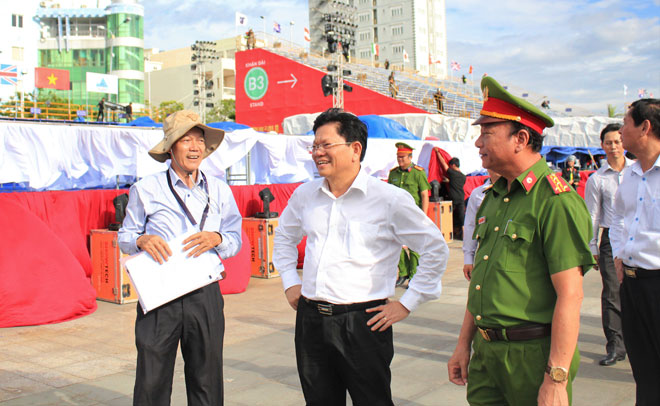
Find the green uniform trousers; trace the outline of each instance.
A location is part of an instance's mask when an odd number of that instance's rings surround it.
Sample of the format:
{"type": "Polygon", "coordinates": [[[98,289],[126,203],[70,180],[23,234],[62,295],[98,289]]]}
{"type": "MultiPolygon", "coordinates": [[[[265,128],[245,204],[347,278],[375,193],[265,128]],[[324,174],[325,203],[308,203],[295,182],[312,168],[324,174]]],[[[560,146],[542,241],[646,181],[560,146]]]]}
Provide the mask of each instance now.
{"type": "Polygon", "coordinates": [[[401,250],[399,265],[398,264],[399,273],[399,277],[405,277],[411,280],[416,271],[419,261],[419,254],[412,250],[408,249],[409,255],[407,254],[405,248],[401,250]]]}
{"type": "MultiPolygon", "coordinates": [[[[477,331],[473,344],[474,353],[471,359],[468,370],[467,401],[472,406],[498,405],[519,406],[536,405],[539,389],[543,381],[550,351],[550,337],[515,342],[505,341],[495,341],[487,342],[477,331]]],[[[580,357],[579,352],[576,348],[569,371],[569,378],[567,386],[569,404],[572,397],[572,382],[577,373],[580,357]]]]}

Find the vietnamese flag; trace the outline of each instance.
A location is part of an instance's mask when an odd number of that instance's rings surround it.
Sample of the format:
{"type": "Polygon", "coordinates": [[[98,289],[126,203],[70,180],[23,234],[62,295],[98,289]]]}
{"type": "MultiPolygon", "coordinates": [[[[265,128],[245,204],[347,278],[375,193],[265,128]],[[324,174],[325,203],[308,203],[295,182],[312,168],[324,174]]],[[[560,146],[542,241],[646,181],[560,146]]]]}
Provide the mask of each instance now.
{"type": "Polygon", "coordinates": [[[69,78],[69,71],[67,70],[44,68],[38,66],[35,70],[35,87],[40,88],[47,88],[61,90],[69,90],[70,83],[69,78]]]}

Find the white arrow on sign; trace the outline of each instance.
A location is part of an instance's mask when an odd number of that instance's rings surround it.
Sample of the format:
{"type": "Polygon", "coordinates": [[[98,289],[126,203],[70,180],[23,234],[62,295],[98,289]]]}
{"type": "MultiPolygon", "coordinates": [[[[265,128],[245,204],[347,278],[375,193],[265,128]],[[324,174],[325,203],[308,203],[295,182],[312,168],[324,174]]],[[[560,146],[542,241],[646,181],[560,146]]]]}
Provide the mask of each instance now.
{"type": "Polygon", "coordinates": [[[289,80],[278,81],[277,84],[290,83],[292,83],[291,86],[292,89],[296,84],[297,82],[297,78],[292,74],[290,74],[292,78],[293,79],[289,80]]]}

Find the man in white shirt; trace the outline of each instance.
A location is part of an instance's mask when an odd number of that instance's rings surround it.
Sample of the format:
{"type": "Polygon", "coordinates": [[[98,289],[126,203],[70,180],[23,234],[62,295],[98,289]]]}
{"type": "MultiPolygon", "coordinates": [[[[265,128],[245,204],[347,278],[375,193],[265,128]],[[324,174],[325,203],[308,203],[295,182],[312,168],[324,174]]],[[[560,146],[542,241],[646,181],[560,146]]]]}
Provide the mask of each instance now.
{"type": "Polygon", "coordinates": [[[463,270],[465,278],[470,282],[474,261],[474,257],[477,249],[478,243],[473,237],[476,220],[476,214],[484,199],[485,193],[501,176],[492,170],[487,170],[490,177],[481,185],[472,190],[467,205],[464,223],[464,232],[463,245],[462,249],[464,254],[464,265],[463,270]]]}
{"type": "Polygon", "coordinates": [[[615,213],[610,235],[617,275],[622,284],[620,292],[623,338],[637,386],[636,406],[660,405],[660,122],[660,99],[641,99],[633,102],[626,115],[621,131],[624,148],[637,156],[638,160],[625,171],[623,180],[617,191],[614,207],[615,213]]]}
{"type": "Polygon", "coordinates": [[[607,162],[587,180],[585,191],[585,201],[592,220],[594,235],[590,243],[591,252],[599,265],[603,286],[601,297],[602,323],[605,336],[607,340],[606,349],[606,356],[598,362],[604,366],[614,365],[618,361],[625,359],[625,350],[621,328],[621,317],[619,289],[620,285],[616,275],[609,236],[609,230],[612,224],[614,199],[617,189],[623,178],[624,169],[633,163],[625,157],[620,132],[621,124],[613,123],[608,125],[600,132],[601,146],[607,155],[607,162]],[[602,235],[599,248],[598,239],[602,228],[602,235]]]}
{"type": "Polygon", "coordinates": [[[423,302],[439,297],[441,290],[440,280],[448,261],[448,248],[439,230],[417,206],[408,192],[368,175],[360,166],[366,152],[367,128],[356,116],[338,109],[330,109],[317,117],[314,123],[315,138],[310,149],[319,174],[323,178],[299,186],[290,199],[280,219],[274,242],[274,264],[280,273],[288,302],[297,313],[295,339],[297,367],[307,405],[345,405],[347,389],[355,405],[392,405],[390,363],[393,356],[392,325],[406,317],[423,302]],[[416,275],[399,301],[388,300],[394,293],[400,251],[403,244],[421,254],[416,275]],[[307,236],[302,282],[297,272],[297,245],[303,236],[307,236]]]}

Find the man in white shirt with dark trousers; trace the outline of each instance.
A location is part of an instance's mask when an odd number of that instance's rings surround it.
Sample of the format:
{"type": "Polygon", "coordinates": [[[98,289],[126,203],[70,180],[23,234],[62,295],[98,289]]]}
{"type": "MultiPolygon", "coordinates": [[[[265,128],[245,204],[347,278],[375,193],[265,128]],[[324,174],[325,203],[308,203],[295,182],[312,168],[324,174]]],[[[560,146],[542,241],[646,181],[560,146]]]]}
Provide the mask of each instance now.
{"type": "Polygon", "coordinates": [[[660,99],[641,99],[632,103],[624,118],[624,123],[621,129],[623,147],[637,156],[638,160],[625,171],[623,179],[616,193],[613,224],[609,231],[618,279],[622,282],[620,293],[623,337],[636,385],[636,406],[660,406],[660,122],[660,99]]]}
{"type": "Polygon", "coordinates": [[[621,125],[617,123],[610,123],[600,133],[601,145],[607,156],[607,162],[596,172],[589,177],[585,189],[585,201],[591,216],[594,234],[590,244],[591,251],[599,266],[603,287],[601,295],[602,323],[605,336],[607,340],[605,357],[599,361],[600,365],[607,366],[614,365],[618,361],[625,359],[625,351],[621,323],[621,310],[619,290],[620,286],[616,273],[609,236],[609,232],[614,214],[614,200],[617,189],[623,178],[624,169],[633,163],[625,157],[620,132],[621,125]],[[599,235],[601,236],[599,245],[599,235]]]}
{"type": "Polygon", "coordinates": [[[307,405],[345,405],[347,389],[355,406],[392,405],[390,362],[393,356],[392,325],[406,317],[422,303],[439,297],[441,292],[441,277],[448,261],[448,248],[438,228],[419,209],[408,192],[368,175],[361,167],[367,145],[367,127],[356,116],[338,109],[330,109],[317,117],[314,123],[315,138],[310,149],[319,174],[323,178],[298,186],[281,215],[274,239],[274,264],[280,273],[288,302],[296,312],[295,344],[298,371],[307,405]],[[399,301],[387,299],[394,294],[400,250],[403,244],[420,253],[420,261],[416,275],[399,301]],[[302,283],[297,271],[297,245],[303,236],[307,237],[302,283]]]}

